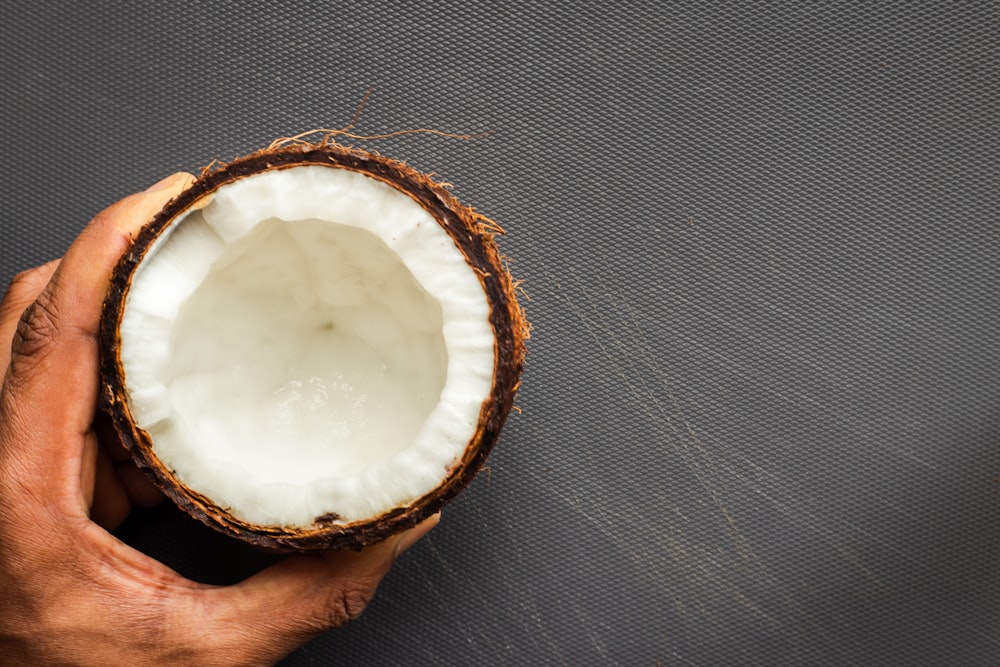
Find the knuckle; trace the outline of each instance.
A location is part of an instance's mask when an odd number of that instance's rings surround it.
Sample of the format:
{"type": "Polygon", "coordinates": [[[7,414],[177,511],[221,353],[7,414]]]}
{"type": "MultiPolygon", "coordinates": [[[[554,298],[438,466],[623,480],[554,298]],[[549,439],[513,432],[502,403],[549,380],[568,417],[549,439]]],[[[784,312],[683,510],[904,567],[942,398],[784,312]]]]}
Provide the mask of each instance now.
{"type": "Polygon", "coordinates": [[[348,582],[341,588],[331,593],[325,606],[322,617],[318,619],[318,630],[343,626],[359,617],[368,605],[375,592],[375,585],[364,581],[358,582],[348,582]]]}
{"type": "Polygon", "coordinates": [[[38,298],[25,309],[19,320],[15,332],[11,352],[11,361],[12,369],[16,372],[19,368],[41,359],[56,336],[59,328],[58,316],[52,306],[52,302],[47,292],[43,292],[38,298]]]}

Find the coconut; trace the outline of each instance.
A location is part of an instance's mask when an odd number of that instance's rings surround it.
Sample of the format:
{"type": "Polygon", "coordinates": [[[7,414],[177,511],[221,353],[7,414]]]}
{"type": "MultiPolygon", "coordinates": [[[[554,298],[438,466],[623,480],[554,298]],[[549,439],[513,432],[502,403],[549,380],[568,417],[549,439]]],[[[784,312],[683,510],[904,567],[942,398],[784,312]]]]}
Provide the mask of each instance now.
{"type": "Polygon", "coordinates": [[[436,512],[472,480],[497,440],[518,388],[528,330],[512,279],[494,241],[498,226],[458,201],[444,185],[398,161],[326,141],[278,145],[206,171],[144,227],[115,270],[103,312],[101,342],[102,394],[115,432],[138,464],[183,511],[216,529],[259,546],[284,549],[358,548],[415,525],[436,512]]]}

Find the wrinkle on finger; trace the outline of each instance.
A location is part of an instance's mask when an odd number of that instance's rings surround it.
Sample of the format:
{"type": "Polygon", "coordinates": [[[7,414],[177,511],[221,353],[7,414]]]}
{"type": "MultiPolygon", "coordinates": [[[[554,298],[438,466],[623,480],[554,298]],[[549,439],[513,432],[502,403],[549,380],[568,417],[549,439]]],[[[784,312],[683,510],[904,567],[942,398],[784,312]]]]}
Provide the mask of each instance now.
{"type": "Polygon", "coordinates": [[[25,311],[39,296],[51,280],[61,261],[57,259],[35,268],[19,273],[12,281],[0,304],[0,375],[5,375],[10,361],[11,351],[14,345],[15,332],[23,318],[25,311]]]}
{"type": "Polygon", "coordinates": [[[40,365],[44,363],[52,343],[59,333],[59,314],[52,306],[51,292],[55,289],[52,282],[23,312],[15,330],[11,347],[10,374],[15,381],[19,376],[30,375],[40,365]]]}

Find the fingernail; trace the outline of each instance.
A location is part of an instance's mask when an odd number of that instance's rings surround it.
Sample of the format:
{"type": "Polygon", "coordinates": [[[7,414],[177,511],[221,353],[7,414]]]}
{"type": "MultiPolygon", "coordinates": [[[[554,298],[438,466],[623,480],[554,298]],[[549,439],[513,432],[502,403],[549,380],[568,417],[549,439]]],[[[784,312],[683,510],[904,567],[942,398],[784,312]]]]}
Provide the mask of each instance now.
{"type": "Polygon", "coordinates": [[[397,556],[407,550],[434,528],[440,522],[440,511],[425,520],[413,528],[403,533],[397,545],[396,552],[397,556]]]}
{"type": "Polygon", "coordinates": [[[187,175],[183,173],[175,173],[157,182],[145,190],[145,192],[152,192],[170,189],[170,188],[178,186],[180,178],[186,178],[187,175]]]}

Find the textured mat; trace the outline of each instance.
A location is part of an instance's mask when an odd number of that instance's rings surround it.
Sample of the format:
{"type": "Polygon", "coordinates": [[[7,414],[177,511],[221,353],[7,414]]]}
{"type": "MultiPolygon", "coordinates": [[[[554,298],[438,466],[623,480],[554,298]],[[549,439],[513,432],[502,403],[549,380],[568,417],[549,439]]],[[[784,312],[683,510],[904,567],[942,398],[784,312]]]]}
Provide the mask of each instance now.
{"type": "MultiPolygon", "coordinates": [[[[703,3],[252,2],[4,3],[0,8],[0,121],[5,141],[0,226],[0,279],[60,253],[101,207],[178,169],[194,170],[304,129],[344,125],[367,87],[375,91],[358,129],[369,134],[419,126],[495,134],[471,143],[417,135],[365,144],[454,182],[457,194],[509,229],[501,245],[526,283],[535,332],[519,404],[486,472],[446,512],[434,534],[402,558],[363,617],[290,655],[284,665],[563,664],[567,665],[996,664],[1000,661],[1000,299],[1000,185],[997,168],[1000,145],[1000,11],[995,3],[742,3],[737,10],[703,3]]],[[[130,521],[122,535],[197,579],[230,582],[253,570],[262,560],[165,510],[130,521]]]]}

